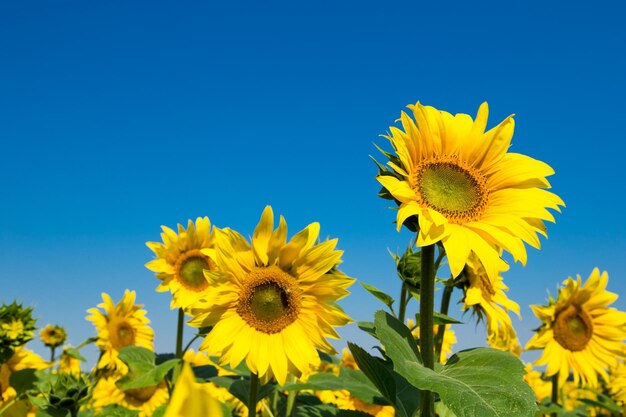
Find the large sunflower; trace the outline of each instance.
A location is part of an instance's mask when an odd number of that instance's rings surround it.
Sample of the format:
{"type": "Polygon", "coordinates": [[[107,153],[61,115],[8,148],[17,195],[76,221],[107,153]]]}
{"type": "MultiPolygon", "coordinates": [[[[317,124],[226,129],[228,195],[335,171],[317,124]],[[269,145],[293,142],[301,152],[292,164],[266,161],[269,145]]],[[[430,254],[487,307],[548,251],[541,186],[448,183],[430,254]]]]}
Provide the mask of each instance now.
{"type": "Polygon", "coordinates": [[[475,122],[468,114],[453,115],[418,103],[407,106],[412,110],[415,121],[404,112],[400,113],[402,128],[390,127],[390,135],[384,136],[391,141],[395,154],[385,153],[390,160],[387,167],[380,166],[381,171],[377,179],[400,206],[397,215],[398,231],[408,218],[417,217],[419,229],[416,245],[427,246],[441,241],[446,251],[453,276],[460,274],[471,252],[475,253],[485,266],[490,277],[495,278],[499,257],[498,248],[504,248],[525,265],[527,255],[523,241],[537,248],[541,247],[537,233],[546,235],[543,220],[554,221],[554,217],[546,208],[558,210],[564,204],[558,196],[543,189],[551,187],[546,177],[554,173],[547,164],[521,154],[507,152],[514,131],[514,122],[511,115],[494,128],[485,132],[489,107],[484,103],[480,106],[475,122]]]}
{"type": "Polygon", "coordinates": [[[149,269],[156,273],[156,277],[162,281],[156,290],[160,292],[170,291],[172,293],[171,308],[186,308],[198,299],[209,285],[203,274],[203,269],[216,269],[211,249],[214,245],[214,234],[211,230],[211,223],[207,217],[202,218],[198,217],[195,223],[190,219],[186,230],[182,225],[178,224],[178,233],[163,225],[161,236],[163,243],[157,242],[147,242],[146,244],[155,254],[157,258],[144,265],[149,269]]]}
{"type": "Polygon", "coordinates": [[[625,357],[623,342],[626,337],[626,313],[607,307],[619,297],[605,290],[608,282],[608,272],[601,273],[596,267],[583,285],[579,275],[575,281],[571,277],[564,281],[556,300],[551,299],[548,306],[531,305],[535,315],[544,323],[526,345],[526,349],[543,349],[542,356],[534,363],[538,365],[547,365],[546,375],[551,376],[558,373],[560,386],[565,382],[572,370],[575,384],[581,380],[585,386],[596,387],[598,383],[598,374],[606,380],[610,379],[605,369],[617,366],[618,357],[625,357]]]}
{"type": "Polygon", "coordinates": [[[104,310],[103,312],[97,308],[92,308],[86,311],[91,314],[85,318],[93,323],[98,333],[98,339],[96,343],[102,352],[98,365],[98,368],[110,368],[114,369],[120,367],[125,370],[125,365],[117,357],[120,350],[127,346],[141,346],[153,350],[154,333],[149,324],[143,305],[134,304],[136,295],[135,291],[126,290],[124,296],[116,306],[108,294],[102,293],[103,302],[97,306],[104,310]]]}
{"type": "Polygon", "coordinates": [[[507,351],[516,352],[519,344],[511,319],[508,313],[513,310],[520,317],[520,308],[518,304],[507,297],[505,293],[508,289],[500,274],[508,269],[507,263],[500,259],[496,267],[497,275],[492,279],[487,273],[482,263],[475,254],[470,254],[464,273],[464,287],[463,306],[464,310],[472,309],[480,321],[486,317],[489,344],[493,347],[507,351]]]}
{"type": "Polygon", "coordinates": [[[347,288],[355,281],[335,268],[341,261],[342,251],[335,250],[337,239],[317,243],[320,225],[314,222],[287,241],[287,224],[281,215],[278,228],[274,229],[274,216],[271,208],[267,205],[254,232],[251,245],[241,234],[229,229],[219,230],[215,252],[216,270],[204,270],[209,283],[208,294],[190,309],[192,319],[189,324],[196,327],[214,326],[199,348],[220,357],[221,363],[235,367],[244,360],[251,371],[262,378],[274,376],[283,385],[289,372],[298,375],[321,362],[316,348],[328,353],[336,353],[325,337],[339,338],[333,327],[348,324],[351,320],[335,302],[348,294],[347,288]]]}

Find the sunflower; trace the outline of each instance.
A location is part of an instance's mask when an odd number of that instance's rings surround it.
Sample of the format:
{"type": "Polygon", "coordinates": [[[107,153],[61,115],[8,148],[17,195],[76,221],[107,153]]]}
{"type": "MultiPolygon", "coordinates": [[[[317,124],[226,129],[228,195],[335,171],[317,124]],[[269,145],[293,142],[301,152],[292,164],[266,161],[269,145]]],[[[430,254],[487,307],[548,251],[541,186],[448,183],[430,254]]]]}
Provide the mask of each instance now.
{"type": "Polygon", "coordinates": [[[537,401],[541,402],[544,398],[550,398],[552,391],[552,385],[551,381],[544,380],[540,371],[534,370],[531,363],[525,364],[525,369],[526,373],[523,378],[526,383],[531,387],[535,394],[537,401]]]}
{"type": "Polygon", "coordinates": [[[156,277],[162,281],[156,290],[160,292],[170,291],[172,295],[170,308],[186,308],[200,297],[209,285],[203,274],[204,269],[215,270],[214,256],[212,250],[214,246],[214,234],[211,230],[211,224],[207,216],[203,218],[198,217],[195,223],[189,219],[187,230],[179,223],[178,228],[178,233],[166,226],[162,226],[163,233],[161,235],[163,242],[147,242],[146,244],[155,254],[157,258],[144,265],[149,269],[156,273],[156,277]]]}
{"type": "Polygon", "coordinates": [[[45,328],[40,331],[40,338],[43,344],[51,348],[55,348],[61,345],[65,342],[67,336],[64,328],[60,326],[48,324],[45,328]]]}
{"type": "Polygon", "coordinates": [[[617,403],[623,406],[626,405],[626,365],[624,361],[620,360],[615,367],[610,368],[610,377],[608,383],[609,390],[612,397],[617,403]]]}
{"type": "Polygon", "coordinates": [[[220,358],[221,364],[229,364],[232,369],[244,360],[251,371],[261,378],[275,376],[280,384],[284,383],[289,373],[298,375],[321,362],[316,348],[331,354],[336,353],[325,337],[339,338],[334,327],[348,324],[351,320],[335,302],[349,294],[346,289],[355,281],[335,268],[341,261],[342,251],[335,250],[337,239],[318,243],[319,223],[312,223],[287,241],[287,224],[281,215],[278,228],[274,229],[274,216],[271,208],[267,205],[254,232],[251,244],[240,234],[230,229],[217,230],[218,244],[214,251],[217,270],[204,270],[209,283],[207,295],[191,308],[190,313],[193,317],[189,324],[196,327],[214,326],[199,348],[220,358]]]}
{"type": "Polygon", "coordinates": [[[18,347],[6,363],[0,365],[0,410],[3,404],[8,402],[15,398],[16,392],[9,382],[11,374],[19,370],[28,369],[42,370],[51,366],[51,363],[47,362],[38,355],[31,351],[22,347],[18,347]]]}
{"type": "Polygon", "coordinates": [[[102,293],[103,302],[97,306],[104,310],[104,313],[97,308],[92,308],[86,311],[91,314],[85,318],[93,323],[98,333],[98,339],[96,343],[103,353],[96,367],[114,369],[120,367],[125,370],[125,365],[117,358],[119,351],[125,346],[141,346],[153,350],[154,331],[148,325],[150,321],[146,317],[146,311],[142,309],[143,305],[134,304],[136,296],[135,291],[126,290],[124,296],[116,306],[108,294],[102,293]]]}
{"type": "Polygon", "coordinates": [[[327,390],[322,391],[317,391],[316,395],[323,403],[330,404],[334,404],[338,409],[345,410],[355,410],[377,417],[393,417],[395,413],[394,407],[367,403],[355,397],[347,390],[337,390],[333,391],[327,390]]]}
{"type": "Polygon", "coordinates": [[[115,383],[121,378],[122,374],[115,372],[99,379],[93,390],[92,397],[92,405],[97,412],[108,405],[118,405],[127,409],[139,411],[139,417],[150,417],[158,407],[168,402],[169,396],[165,382],[161,381],[158,385],[140,388],[125,390],[121,390],[115,383]]]}
{"type": "Polygon", "coordinates": [[[477,316],[479,321],[485,318],[487,322],[488,340],[492,341],[494,347],[510,351],[510,348],[519,344],[511,319],[508,312],[513,310],[520,318],[520,308],[518,304],[507,297],[505,293],[508,289],[500,274],[508,269],[508,265],[500,257],[496,269],[497,273],[495,277],[491,278],[476,254],[470,254],[464,273],[463,287],[464,285],[463,306],[464,310],[472,309],[477,316]]]}
{"type": "Polygon", "coordinates": [[[543,349],[542,356],[534,363],[538,365],[547,365],[546,376],[558,374],[559,384],[563,385],[572,370],[575,384],[581,381],[585,385],[593,388],[598,386],[598,373],[605,380],[610,379],[605,369],[617,366],[618,357],[626,357],[622,343],[626,336],[626,313],[607,307],[619,297],[605,290],[608,282],[608,274],[595,268],[584,285],[578,275],[576,281],[570,277],[564,281],[556,300],[552,299],[547,306],[531,305],[535,315],[544,323],[526,345],[526,349],[543,349]]]}
{"type": "Polygon", "coordinates": [[[81,360],[64,350],[59,359],[58,369],[60,373],[70,374],[77,377],[81,375],[81,360]]]}
{"type": "Polygon", "coordinates": [[[403,128],[390,127],[391,135],[384,135],[391,143],[396,155],[384,152],[389,159],[388,165],[391,169],[379,165],[380,174],[377,178],[384,188],[382,195],[396,200],[400,205],[397,215],[398,231],[406,220],[417,216],[419,231],[416,244],[421,247],[441,242],[445,249],[453,276],[460,274],[471,252],[475,253],[485,266],[490,277],[495,277],[499,257],[498,248],[504,248],[525,265],[527,255],[523,242],[537,248],[541,247],[538,234],[546,235],[543,220],[554,221],[554,217],[546,208],[557,210],[564,205],[560,197],[543,189],[551,186],[545,178],[555,172],[547,164],[521,154],[507,152],[514,131],[514,122],[511,115],[494,128],[485,132],[488,113],[487,103],[481,104],[475,121],[467,114],[453,115],[419,103],[407,106],[412,110],[415,121],[402,111],[400,119],[403,128]]]}

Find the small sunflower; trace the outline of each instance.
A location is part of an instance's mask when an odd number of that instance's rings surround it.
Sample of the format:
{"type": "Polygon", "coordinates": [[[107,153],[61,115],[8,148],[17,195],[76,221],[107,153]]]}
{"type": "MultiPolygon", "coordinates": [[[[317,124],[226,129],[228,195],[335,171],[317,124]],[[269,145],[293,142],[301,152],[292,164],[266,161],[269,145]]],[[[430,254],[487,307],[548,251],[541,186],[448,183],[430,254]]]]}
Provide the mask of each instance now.
{"type": "Polygon", "coordinates": [[[412,110],[415,121],[403,111],[400,118],[402,129],[390,127],[391,134],[385,136],[391,143],[396,155],[384,152],[389,159],[388,168],[380,165],[380,174],[377,178],[386,191],[383,196],[396,200],[400,206],[397,215],[398,231],[408,218],[418,217],[419,230],[416,245],[427,246],[441,241],[446,251],[453,276],[459,275],[472,251],[482,262],[491,278],[495,278],[500,256],[497,248],[504,248],[525,265],[527,255],[523,242],[537,248],[541,247],[538,234],[546,235],[543,221],[554,221],[554,217],[547,209],[559,210],[564,204],[558,196],[544,189],[551,187],[546,177],[555,173],[547,164],[521,154],[508,152],[515,124],[511,115],[494,128],[486,132],[488,106],[484,102],[480,107],[475,121],[467,114],[453,115],[419,103],[407,106],[412,110]]]}
{"type": "Polygon", "coordinates": [[[97,308],[92,308],[86,311],[91,314],[85,318],[93,323],[98,333],[96,344],[102,352],[101,358],[97,364],[98,368],[105,368],[114,369],[120,367],[125,370],[125,365],[117,358],[119,351],[125,346],[141,346],[153,350],[154,333],[149,324],[143,305],[134,304],[136,296],[135,291],[126,290],[124,296],[116,306],[108,294],[102,293],[103,302],[97,306],[105,311],[103,312],[97,308]]]}
{"type": "Polygon", "coordinates": [[[51,348],[55,348],[61,345],[65,342],[67,336],[64,328],[60,326],[48,324],[45,328],[40,331],[40,339],[44,345],[51,348]]]}
{"type": "Polygon", "coordinates": [[[581,381],[585,386],[597,387],[599,374],[606,380],[610,379],[606,369],[617,365],[618,357],[626,357],[622,343],[626,337],[626,313],[607,307],[619,297],[615,294],[605,290],[609,279],[606,271],[601,273],[596,267],[583,285],[580,275],[575,280],[570,277],[564,281],[556,300],[551,299],[547,306],[531,305],[535,314],[543,323],[527,344],[526,349],[543,349],[542,355],[534,364],[539,365],[547,364],[546,375],[551,376],[558,373],[560,385],[564,384],[572,370],[575,384],[581,381]]]}
{"type": "Polygon", "coordinates": [[[482,263],[476,255],[470,254],[464,273],[465,282],[463,281],[464,290],[463,305],[464,310],[472,309],[477,316],[479,321],[486,318],[488,335],[488,339],[494,343],[494,347],[508,347],[504,350],[519,343],[508,311],[512,311],[520,317],[520,308],[518,304],[507,297],[505,293],[508,289],[500,274],[508,269],[508,265],[500,258],[496,269],[498,274],[492,279],[487,273],[482,263]]]}
{"type": "Polygon", "coordinates": [[[71,374],[77,377],[81,375],[81,360],[64,350],[59,359],[59,363],[58,367],[59,373],[71,374]]]}
{"type": "Polygon", "coordinates": [[[162,226],[163,233],[161,235],[163,242],[147,242],[146,244],[155,254],[157,258],[144,265],[149,269],[156,273],[156,277],[162,281],[156,290],[160,292],[170,291],[172,293],[171,308],[181,308],[185,309],[199,298],[207,288],[209,284],[203,273],[203,269],[215,270],[214,256],[212,250],[214,246],[214,233],[211,229],[211,224],[207,216],[203,218],[198,217],[195,223],[190,219],[186,230],[183,225],[178,224],[178,233],[166,226],[162,226]]]}
{"type": "Polygon", "coordinates": [[[540,371],[534,370],[531,363],[527,363],[525,367],[526,374],[524,376],[524,380],[533,390],[535,394],[537,401],[541,402],[543,399],[551,397],[552,389],[552,385],[551,381],[544,380],[540,371]]]}
{"type": "Polygon", "coordinates": [[[220,357],[220,362],[234,368],[244,360],[251,371],[261,378],[275,376],[280,384],[284,383],[289,373],[299,375],[321,362],[316,348],[332,354],[336,351],[325,337],[339,338],[333,327],[348,324],[351,320],[335,302],[348,294],[347,288],[355,281],[335,268],[341,261],[342,251],[335,250],[337,239],[318,243],[319,223],[313,223],[287,241],[287,224],[281,215],[278,228],[274,230],[274,216],[271,208],[267,205],[254,232],[251,245],[242,235],[229,229],[218,230],[218,244],[214,252],[218,270],[205,270],[205,274],[210,283],[207,295],[189,310],[194,318],[188,323],[196,327],[214,326],[199,348],[220,357]]]}
{"type": "Polygon", "coordinates": [[[99,379],[92,392],[92,405],[94,409],[99,410],[110,405],[118,405],[127,409],[139,411],[139,417],[150,417],[157,408],[162,405],[167,403],[169,398],[168,390],[164,381],[155,386],[146,387],[126,390],[121,390],[116,384],[122,375],[116,372],[103,377],[99,379]]]}

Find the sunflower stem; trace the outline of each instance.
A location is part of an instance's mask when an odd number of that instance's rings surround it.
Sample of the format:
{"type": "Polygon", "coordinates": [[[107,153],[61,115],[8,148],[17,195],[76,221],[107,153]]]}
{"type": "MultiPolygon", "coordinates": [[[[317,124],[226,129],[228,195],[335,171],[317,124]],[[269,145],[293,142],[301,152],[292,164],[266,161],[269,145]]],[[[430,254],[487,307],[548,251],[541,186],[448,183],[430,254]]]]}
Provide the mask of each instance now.
{"type": "Polygon", "coordinates": [[[184,319],[184,312],[182,308],[179,308],[178,315],[177,331],[176,344],[176,358],[182,358],[184,353],[183,350],[183,341],[184,319]]]}
{"type": "Polygon", "coordinates": [[[55,347],[50,347],[51,353],[50,360],[51,366],[49,369],[49,373],[52,373],[53,364],[55,359],[55,347]]]}
{"type": "Polygon", "coordinates": [[[404,283],[403,283],[401,288],[400,301],[399,309],[398,314],[398,320],[404,323],[406,312],[406,307],[408,303],[409,299],[407,296],[408,291],[404,283]]]}
{"type": "MultiPolygon", "coordinates": [[[[435,358],[434,351],[434,337],[433,333],[434,315],[434,285],[435,281],[434,266],[434,245],[422,247],[421,260],[420,304],[420,351],[424,366],[430,369],[434,369],[435,358]]],[[[434,416],[434,397],[431,391],[422,390],[420,396],[421,417],[430,417],[434,416]]]]}
{"type": "MultiPolygon", "coordinates": [[[[553,375],[551,379],[552,381],[552,402],[556,405],[558,405],[559,394],[558,379],[559,374],[557,371],[557,373],[553,375]]],[[[551,414],[552,417],[556,417],[557,413],[556,412],[551,414]]]]}
{"type": "MultiPolygon", "coordinates": [[[[438,329],[435,341],[435,361],[440,362],[441,353],[446,326],[445,324],[438,326],[438,329]]],[[[450,301],[454,286],[450,285],[445,285],[441,300],[440,313],[446,315],[448,314],[448,310],[450,301]]]]}
{"type": "Polygon", "coordinates": [[[249,396],[248,402],[247,407],[248,405],[248,417],[254,417],[256,413],[257,396],[259,385],[259,376],[255,373],[251,373],[250,379],[249,396]]]}

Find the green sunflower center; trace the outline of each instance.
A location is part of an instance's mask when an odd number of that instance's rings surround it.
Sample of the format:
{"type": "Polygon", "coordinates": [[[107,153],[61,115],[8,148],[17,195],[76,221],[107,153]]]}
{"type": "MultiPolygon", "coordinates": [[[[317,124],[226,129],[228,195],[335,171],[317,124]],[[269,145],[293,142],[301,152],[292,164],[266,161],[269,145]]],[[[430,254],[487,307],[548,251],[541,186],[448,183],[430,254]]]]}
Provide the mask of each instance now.
{"type": "Polygon", "coordinates": [[[193,249],[182,254],[177,261],[175,267],[176,273],[176,277],[180,284],[184,286],[186,289],[197,292],[204,290],[208,286],[208,282],[205,277],[203,270],[215,270],[215,263],[207,256],[203,254],[197,249],[193,249]]]}
{"type": "Polygon", "coordinates": [[[124,321],[112,321],[110,324],[110,332],[111,342],[114,348],[118,350],[124,347],[129,346],[133,346],[135,343],[135,331],[132,326],[128,323],[124,321]]]}
{"type": "Polygon", "coordinates": [[[238,314],[252,327],[259,331],[270,334],[279,332],[297,319],[300,310],[301,300],[301,291],[294,278],[276,266],[255,268],[247,275],[241,291],[237,307],[238,314]]]}
{"type": "Polygon", "coordinates": [[[553,324],[554,338],[563,348],[572,351],[579,351],[585,349],[593,334],[593,324],[588,314],[583,310],[573,305],[569,305],[567,308],[557,313],[554,325],[553,324]]]}
{"type": "Polygon", "coordinates": [[[447,217],[451,222],[465,222],[474,220],[481,214],[486,202],[488,193],[486,189],[485,182],[481,174],[473,168],[463,166],[456,158],[446,157],[425,162],[418,169],[415,180],[417,190],[423,203],[447,217]]]}

